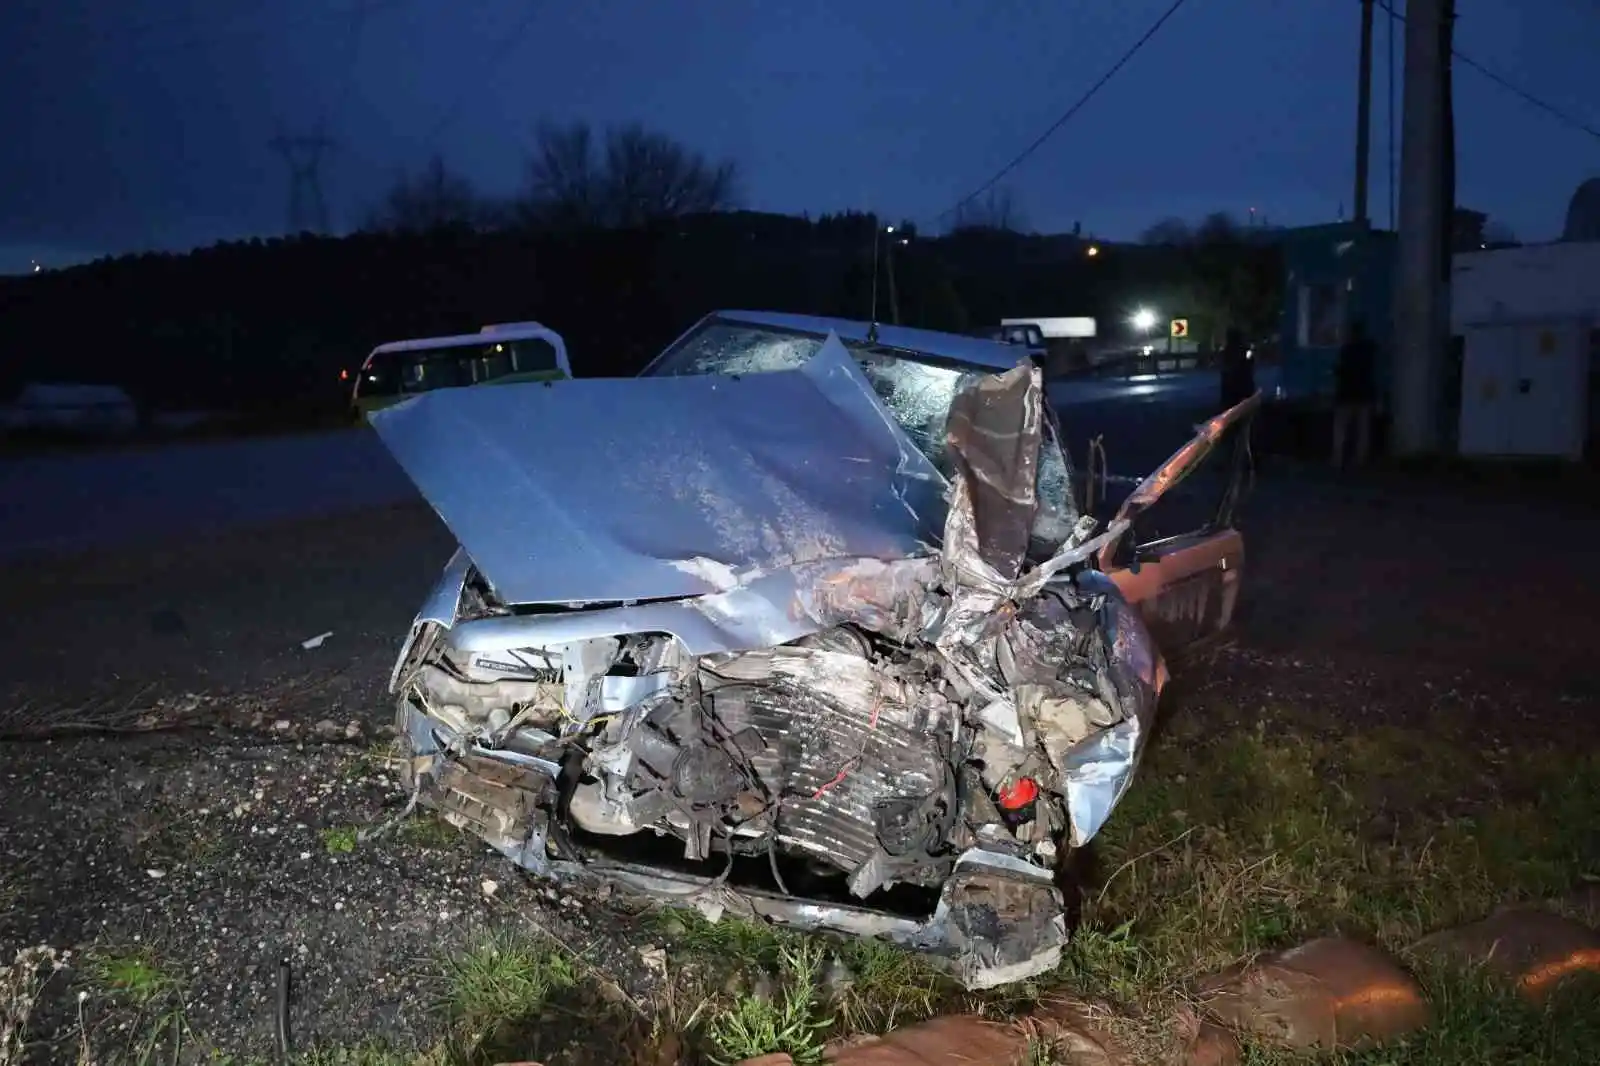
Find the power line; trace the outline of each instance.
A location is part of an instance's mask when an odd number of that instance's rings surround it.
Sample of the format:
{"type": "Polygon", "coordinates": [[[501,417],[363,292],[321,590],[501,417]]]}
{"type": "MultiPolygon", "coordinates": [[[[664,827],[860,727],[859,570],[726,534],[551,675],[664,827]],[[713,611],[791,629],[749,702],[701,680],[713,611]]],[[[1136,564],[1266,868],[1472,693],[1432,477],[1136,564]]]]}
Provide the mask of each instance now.
{"type": "Polygon", "coordinates": [[[342,119],[355,78],[357,63],[360,53],[361,38],[371,0],[358,0],[353,15],[347,57],[341,85],[334,108],[334,115],[342,119]]]}
{"type": "MultiPolygon", "coordinates": [[[[1563,123],[1600,140],[1600,130],[1525,90],[1491,68],[1452,47],[1452,55],[1455,59],[1526,102],[1544,111],[1563,123]]],[[[1405,16],[1395,11],[1386,0],[1378,0],[1378,6],[1393,20],[1406,24],[1405,16]]]]}
{"type": "Polygon", "coordinates": [[[938,221],[955,214],[982,194],[988,191],[1039,148],[1089,102],[1155,35],[1162,27],[1188,0],[1176,0],[1136,42],[1070,107],[1030,144],[982,185],[934,218],[938,221]]]}
{"type": "MultiPolygon", "coordinates": [[[[80,39],[107,46],[136,46],[143,59],[169,54],[217,40],[243,30],[260,33],[259,16],[282,9],[270,5],[264,0],[259,0],[251,6],[234,10],[229,18],[216,21],[203,21],[191,15],[165,18],[134,25],[124,30],[78,33],[80,39]],[[180,33],[169,36],[164,32],[176,29],[180,33]]],[[[359,11],[363,18],[400,6],[411,0],[359,0],[351,5],[334,8],[319,8],[290,12],[288,20],[278,24],[279,28],[294,28],[325,19],[355,16],[359,11]]],[[[87,24],[77,23],[70,27],[77,32],[87,29],[87,24]]]]}
{"type": "MultiPolygon", "coordinates": [[[[522,17],[508,31],[501,41],[500,46],[478,66],[478,70],[486,70],[507,56],[520,42],[531,26],[537,11],[535,4],[526,0],[527,6],[522,17]]],[[[455,119],[466,101],[468,93],[464,91],[454,99],[430,128],[422,141],[435,148],[437,139],[455,119]]]]}

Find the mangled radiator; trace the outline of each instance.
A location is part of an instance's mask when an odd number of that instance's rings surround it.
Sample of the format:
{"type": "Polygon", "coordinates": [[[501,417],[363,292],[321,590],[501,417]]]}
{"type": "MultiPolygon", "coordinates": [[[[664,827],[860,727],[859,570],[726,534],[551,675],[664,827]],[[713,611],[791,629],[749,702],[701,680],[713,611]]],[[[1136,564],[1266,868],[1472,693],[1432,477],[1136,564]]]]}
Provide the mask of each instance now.
{"type": "Polygon", "coordinates": [[[621,727],[616,739],[630,757],[620,762],[614,746],[590,760],[590,769],[608,780],[606,792],[626,808],[630,825],[666,825],[685,837],[692,859],[710,854],[712,833],[731,823],[742,841],[765,840],[778,848],[853,874],[852,885],[862,896],[882,883],[889,869],[918,865],[941,848],[956,810],[951,750],[956,709],[928,687],[910,684],[897,668],[850,651],[789,647],[703,661],[695,691],[663,700],[621,727]]]}

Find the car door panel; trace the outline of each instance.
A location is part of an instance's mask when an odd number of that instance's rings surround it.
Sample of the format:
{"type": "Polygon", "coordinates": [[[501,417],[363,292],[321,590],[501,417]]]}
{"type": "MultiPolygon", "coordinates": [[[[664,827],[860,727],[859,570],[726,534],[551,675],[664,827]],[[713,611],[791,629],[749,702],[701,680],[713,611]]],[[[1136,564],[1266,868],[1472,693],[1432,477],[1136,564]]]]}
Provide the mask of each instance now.
{"type": "Polygon", "coordinates": [[[1244,567],[1244,542],[1241,533],[1231,528],[1208,534],[1175,538],[1163,544],[1151,545],[1142,551],[1136,564],[1114,568],[1108,574],[1130,604],[1138,609],[1158,643],[1164,649],[1178,649],[1225,629],[1232,620],[1244,567]]]}
{"type": "Polygon", "coordinates": [[[1233,522],[1249,465],[1249,427],[1261,401],[1259,393],[1198,427],[1196,435],[1139,484],[1122,504],[1115,519],[1129,522],[1123,537],[1103,548],[1099,563],[1131,605],[1136,606],[1164,651],[1173,652],[1219,633],[1232,622],[1244,570],[1244,538],[1233,522]],[[1165,497],[1177,519],[1161,511],[1161,501],[1165,497]],[[1175,520],[1184,528],[1162,528],[1175,520]],[[1190,492],[1188,499],[1172,494],[1176,492],[1190,492]]]}

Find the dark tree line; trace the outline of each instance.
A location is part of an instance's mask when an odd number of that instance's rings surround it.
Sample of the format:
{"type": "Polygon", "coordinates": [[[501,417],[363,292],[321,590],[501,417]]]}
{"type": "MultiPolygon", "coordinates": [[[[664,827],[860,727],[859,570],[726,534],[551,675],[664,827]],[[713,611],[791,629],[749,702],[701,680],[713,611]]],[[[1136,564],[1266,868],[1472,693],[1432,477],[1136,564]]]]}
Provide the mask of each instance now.
{"type": "Polygon", "coordinates": [[[1282,261],[1276,238],[1282,232],[1267,225],[1244,226],[1225,212],[1213,212],[1194,226],[1179,218],[1164,219],[1151,226],[1142,237],[1146,246],[1164,251],[1178,270],[1172,285],[1172,305],[1190,319],[1191,336],[1204,344],[1219,345],[1227,329],[1236,328],[1255,338],[1274,330],[1282,312],[1282,261]]]}
{"type": "Polygon", "coordinates": [[[1015,201],[1002,190],[965,209],[942,237],[922,236],[909,221],[896,222],[856,210],[803,218],[738,210],[735,170],[637,126],[595,133],[583,125],[542,129],[521,194],[508,202],[492,202],[438,158],[395,182],[359,233],[343,238],[313,236],[226,243],[188,253],[127,256],[0,283],[0,402],[29,380],[121,384],[147,407],[267,412],[338,412],[348,395],[338,376],[378,343],[409,337],[474,332],[486,323],[536,319],[565,334],[579,375],[629,375],[696,318],[719,307],[759,308],[860,318],[872,314],[876,265],[879,319],[959,332],[993,326],[1005,316],[1080,314],[1118,321],[1131,303],[1215,305],[1236,318],[1265,321],[1275,311],[1282,278],[1273,246],[1217,231],[1173,246],[1095,245],[1075,234],[1026,234],[1015,201]],[[887,270],[894,271],[894,307],[888,303],[887,270]]]}

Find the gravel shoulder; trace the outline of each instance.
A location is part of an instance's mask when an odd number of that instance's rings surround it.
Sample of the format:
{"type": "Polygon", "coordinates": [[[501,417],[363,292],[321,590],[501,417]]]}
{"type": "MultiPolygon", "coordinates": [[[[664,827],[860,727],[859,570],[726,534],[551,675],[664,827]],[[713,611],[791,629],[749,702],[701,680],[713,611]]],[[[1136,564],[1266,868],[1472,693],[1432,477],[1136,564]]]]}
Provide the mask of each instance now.
{"type": "MultiPolygon", "coordinates": [[[[287,959],[293,981],[291,1030],[299,1047],[349,1045],[375,1039],[399,1047],[429,1047],[438,1037],[439,958],[491,927],[529,923],[554,936],[628,995],[643,995],[652,977],[639,958],[649,933],[616,901],[572,898],[532,881],[478,844],[425,819],[361,843],[354,834],[393,819],[404,802],[383,752],[390,711],[382,689],[398,639],[451,548],[450,537],[422,507],[397,507],[271,527],[146,551],[107,552],[0,569],[0,647],[5,648],[0,723],[9,729],[48,720],[130,723],[143,711],[185,708],[186,729],[147,735],[94,735],[0,744],[0,774],[13,798],[0,809],[0,953],[44,943],[72,953],[68,969],[47,985],[32,1027],[39,1062],[68,1057],[82,1027],[100,1047],[131,1048],[155,1018],[97,982],[95,959],[132,951],[148,956],[179,994],[195,1060],[216,1052],[264,1061],[273,1053],[273,1015],[280,962],[287,959]],[[300,642],[330,631],[322,646],[306,651],[300,642]]],[[[1242,703],[1276,701],[1312,711],[1336,731],[1372,724],[1422,724],[1441,714],[1514,738],[1523,730],[1563,737],[1599,694],[1587,664],[1600,632],[1588,600],[1600,562],[1586,547],[1600,531],[1600,513],[1574,504],[1267,471],[1249,508],[1247,600],[1232,642],[1189,663],[1179,683],[1242,703]]]]}

